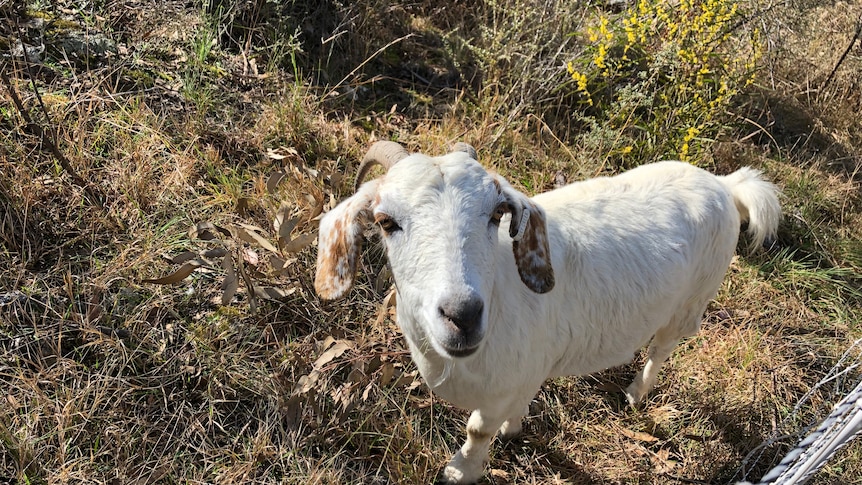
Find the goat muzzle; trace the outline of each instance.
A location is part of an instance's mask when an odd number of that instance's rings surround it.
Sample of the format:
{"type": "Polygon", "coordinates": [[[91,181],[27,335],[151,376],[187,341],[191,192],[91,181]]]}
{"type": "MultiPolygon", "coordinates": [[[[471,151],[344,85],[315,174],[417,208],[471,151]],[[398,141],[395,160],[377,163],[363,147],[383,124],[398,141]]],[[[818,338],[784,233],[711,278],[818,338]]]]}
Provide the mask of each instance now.
{"type": "Polygon", "coordinates": [[[446,351],[453,357],[465,357],[471,355],[477,350],[483,336],[482,324],[484,309],[484,301],[477,296],[471,296],[467,298],[447,300],[441,303],[438,309],[439,316],[446,328],[449,337],[445,342],[441,342],[446,351]]]}

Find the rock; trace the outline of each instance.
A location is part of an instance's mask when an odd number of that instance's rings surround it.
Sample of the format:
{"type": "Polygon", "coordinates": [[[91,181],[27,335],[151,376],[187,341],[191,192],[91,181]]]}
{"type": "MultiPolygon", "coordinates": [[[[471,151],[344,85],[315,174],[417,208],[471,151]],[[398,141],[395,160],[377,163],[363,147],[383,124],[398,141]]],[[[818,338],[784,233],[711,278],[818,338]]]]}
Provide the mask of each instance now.
{"type": "Polygon", "coordinates": [[[115,42],[103,34],[99,33],[89,33],[81,31],[65,31],[45,40],[50,54],[60,60],[67,60],[81,67],[92,67],[102,64],[111,56],[117,54],[117,46],[115,42]]]}
{"type": "Polygon", "coordinates": [[[12,58],[26,60],[32,63],[41,63],[43,59],[43,54],[45,50],[45,45],[31,45],[22,43],[19,39],[15,39],[10,49],[9,54],[12,58]]]}

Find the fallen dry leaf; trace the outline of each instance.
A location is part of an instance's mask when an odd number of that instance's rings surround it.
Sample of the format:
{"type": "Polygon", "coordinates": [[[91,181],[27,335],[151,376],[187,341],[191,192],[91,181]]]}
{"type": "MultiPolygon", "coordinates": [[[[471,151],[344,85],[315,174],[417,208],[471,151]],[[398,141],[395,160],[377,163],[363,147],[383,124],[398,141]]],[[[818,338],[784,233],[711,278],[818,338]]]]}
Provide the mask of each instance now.
{"type": "Polygon", "coordinates": [[[272,173],[268,178],[266,184],[267,191],[271,194],[275,192],[279,184],[286,178],[287,174],[281,171],[277,171],[272,173]]]}
{"type": "Polygon", "coordinates": [[[306,247],[314,241],[317,237],[317,233],[309,233],[305,234],[302,234],[286,243],[283,248],[284,252],[289,253],[296,253],[300,251],[306,247]]]}
{"type": "Polygon", "coordinates": [[[223,305],[228,305],[237,291],[239,283],[234,267],[232,255],[226,254],[222,262],[222,267],[227,271],[221,287],[222,292],[221,303],[223,305]]]}
{"type": "Polygon", "coordinates": [[[316,383],[320,376],[320,371],[314,368],[308,375],[304,375],[299,378],[291,394],[294,396],[301,394],[305,394],[314,387],[316,383]]]}
{"type": "Polygon", "coordinates": [[[276,212],[276,215],[273,221],[273,227],[276,234],[281,238],[289,238],[289,235],[298,222],[300,218],[287,218],[292,210],[292,206],[283,201],[276,212]]]}
{"type": "Polygon", "coordinates": [[[350,345],[343,341],[336,341],[334,345],[326,351],[314,362],[313,366],[315,369],[319,369],[351,348],[350,345]]]}
{"type": "Polygon", "coordinates": [[[194,260],[185,264],[172,274],[161,278],[142,280],[142,283],[159,284],[161,285],[178,283],[190,275],[193,271],[201,266],[200,261],[194,260]]]}
{"type": "Polygon", "coordinates": [[[190,228],[188,232],[190,239],[210,240],[215,239],[221,239],[220,235],[223,237],[229,237],[231,234],[229,230],[209,222],[199,222],[190,228]]]}
{"type": "Polygon", "coordinates": [[[392,273],[390,268],[388,264],[383,266],[377,275],[375,279],[374,286],[375,292],[379,295],[384,294],[389,288],[391,284],[392,273]]]}
{"type": "Polygon", "coordinates": [[[647,433],[634,431],[624,428],[620,428],[621,433],[628,438],[633,439],[644,442],[650,442],[648,443],[659,441],[657,437],[647,433]]]}
{"type": "Polygon", "coordinates": [[[491,469],[490,471],[490,475],[494,478],[506,480],[508,480],[510,475],[507,471],[500,469],[491,469]]]}
{"type": "Polygon", "coordinates": [[[664,474],[672,471],[678,463],[678,461],[671,459],[669,450],[665,449],[661,449],[650,455],[650,460],[655,470],[655,474],[664,474]]]}
{"type": "Polygon", "coordinates": [[[201,256],[208,259],[219,258],[224,256],[227,254],[227,250],[223,248],[214,248],[201,253],[201,256]]]}
{"type": "Polygon", "coordinates": [[[286,290],[284,290],[270,286],[255,286],[254,291],[255,295],[262,298],[272,300],[278,300],[283,299],[297,291],[297,287],[291,287],[286,290]]]}
{"type": "Polygon", "coordinates": [[[326,181],[331,188],[336,191],[340,189],[343,181],[343,176],[340,172],[332,172],[326,180],[326,181]]]}
{"type": "Polygon", "coordinates": [[[181,264],[198,257],[197,253],[190,251],[186,251],[179,254],[171,258],[170,257],[170,261],[175,264],[181,264]]]}
{"type": "Polygon", "coordinates": [[[397,294],[395,289],[392,289],[384,298],[382,302],[375,321],[376,326],[382,325],[388,315],[389,316],[394,319],[396,303],[396,298],[397,294]]]}
{"type": "Polygon", "coordinates": [[[381,386],[385,386],[389,384],[392,380],[394,376],[395,372],[395,367],[393,363],[387,362],[381,368],[380,376],[378,378],[378,382],[381,386]]]}
{"type": "Polygon", "coordinates": [[[247,229],[244,227],[233,227],[238,237],[247,242],[258,245],[265,249],[274,253],[278,253],[278,249],[268,240],[263,236],[251,229],[247,229]]]}
{"type": "Polygon", "coordinates": [[[240,197],[237,201],[236,208],[235,206],[235,211],[238,215],[245,218],[248,214],[250,202],[250,199],[246,197],[240,197]]]}
{"type": "Polygon", "coordinates": [[[258,255],[257,252],[250,248],[242,248],[240,252],[241,252],[244,261],[252,266],[256,266],[260,263],[260,259],[258,255]]]}

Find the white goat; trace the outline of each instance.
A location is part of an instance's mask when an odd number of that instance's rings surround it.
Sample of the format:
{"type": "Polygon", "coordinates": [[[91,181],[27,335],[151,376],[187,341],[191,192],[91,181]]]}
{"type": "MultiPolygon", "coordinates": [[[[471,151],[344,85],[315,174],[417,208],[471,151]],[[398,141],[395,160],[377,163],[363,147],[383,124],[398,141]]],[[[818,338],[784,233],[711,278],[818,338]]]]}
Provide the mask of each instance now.
{"type": "Polygon", "coordinates": [[[716,176],[683,162],[663,162],[641,166],[618,176],[583,181],[531,198],[512,188],[503,178],[482,168],[472,147],[460,143],[453,153],[435,158],[407,152],[394,142],[379,142],[371,147],[360,169],[357,185],[375,161],[389,168],[386,175],[362,185],[355,194],[330,211],[321,221],[315,289],[323,299],[338,299],[350,289],[355,276],[364,226],[373,221],[379,226],[397,288],[397,318],[419,370],[433,391],[457,406],[473,410],[467,424],[467,440],[442,473],[448,483],[472,483],[480,478],[496,431],[507,437],[518,433],[529,404],[547,377],[589,374],[631,361],[634,353],[652,339],[646,364],[625,393],[633,406],[653,387],[660,368],[681,338],[696,334],[708,302],[717,292],[737,245],[741,221],[747,221],[753,248],[775,234],[780,216],[777,189],[753,169],[743,168],[727,176],[716,176]]]}

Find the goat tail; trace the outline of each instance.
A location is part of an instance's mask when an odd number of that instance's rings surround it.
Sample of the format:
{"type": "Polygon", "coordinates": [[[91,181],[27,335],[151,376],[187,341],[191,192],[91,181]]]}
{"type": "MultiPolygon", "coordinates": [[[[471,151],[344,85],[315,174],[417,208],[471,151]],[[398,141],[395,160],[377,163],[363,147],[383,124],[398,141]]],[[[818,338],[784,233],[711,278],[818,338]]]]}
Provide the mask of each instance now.
{"type": "Polygon", "coordinates": [[[741,222],[748,222],[747,232],[750,240],[749,248],[752,252],[763,245],[765,241],[773,239],[776,235],[781,215],[781,210],[778,198],[778,188],[773,184],[765,179],[760,171],[749,167],[744,167],[726,176],[719,177],[732,196],[740,217],[741,222]]]}

